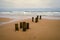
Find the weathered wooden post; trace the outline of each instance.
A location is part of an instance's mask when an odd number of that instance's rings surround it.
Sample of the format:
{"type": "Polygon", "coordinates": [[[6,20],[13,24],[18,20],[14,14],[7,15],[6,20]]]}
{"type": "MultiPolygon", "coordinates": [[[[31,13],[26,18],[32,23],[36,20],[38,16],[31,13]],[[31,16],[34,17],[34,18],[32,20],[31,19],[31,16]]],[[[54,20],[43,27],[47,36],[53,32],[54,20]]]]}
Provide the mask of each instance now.
{"type": "Polygon", "coordinates": [[[35,19],[35,23],[39,22],[38,21],[39,16],[37,14],[37,17],[35,19]]]}
{"type": "Polygon", "coordinates": [[[40,14],[40,18],[41,20],[41,16],[40,14]]]}
{"type": "Polygon", "coordinates": [[[23,22],[23,31],[26,31],[26,22],[23,22]]]}
{"type": "Polygon", "coordinates": [[[32,22],[34,22],[34,17],[32,17],[32,22]]]}
{"type": "Polygon", "coordinates": [[[29,29],[29,23],[26,23],[27,29],[29,29]]]}
{"type": "Polygon", "coordinates": [[[35,23],[37,23],[38,22],[38,18],[36,17],[35,19],[35,23]]]}
{"type": "Polygon", "coordinates": [[[20,28],[23,28],[23,22],[20,22],[20,28]]]}
{"type": "Polygon", "coordinates": [[[15,24],[15,31],[19,31],[18,24],[15,24]]]}
{"type": "Polygon", "coordinates": [[[39,18],[38,14],[37,16],[37,20],[39,18]]]}

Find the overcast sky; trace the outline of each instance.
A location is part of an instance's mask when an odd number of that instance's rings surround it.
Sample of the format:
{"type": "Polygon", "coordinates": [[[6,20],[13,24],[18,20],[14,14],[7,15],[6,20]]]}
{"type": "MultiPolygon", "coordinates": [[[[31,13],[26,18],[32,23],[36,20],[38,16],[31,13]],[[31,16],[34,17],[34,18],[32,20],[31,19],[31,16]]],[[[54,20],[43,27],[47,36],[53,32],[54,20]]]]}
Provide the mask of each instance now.
{"type": "Polygon", "coordinates": [[[0,0],[0,8],[3,8],[1,7],[6,8],[60,8],[60,0],[0,0]]]}

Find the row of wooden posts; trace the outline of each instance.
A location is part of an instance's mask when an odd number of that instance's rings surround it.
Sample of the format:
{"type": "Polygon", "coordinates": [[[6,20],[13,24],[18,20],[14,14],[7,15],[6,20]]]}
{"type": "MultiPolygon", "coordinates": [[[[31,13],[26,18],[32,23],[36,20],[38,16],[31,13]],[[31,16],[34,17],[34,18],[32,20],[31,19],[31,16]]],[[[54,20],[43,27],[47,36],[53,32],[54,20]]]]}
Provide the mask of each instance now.
{"type": "Polygon", "coordinates": [[[37,23],[39,18],[41,20],[42,19],[40,14],[40,18],[37,14],[37,16],[34,21],[34,17],[32,17],[32,22],[33,22],[37,23]]]}
{"type": "MultiPolygon", "coordinates": [[[[29,29],[29,23],[24,22],[20,22],[20,29],[23,29],[21,30],[26,31],[26,29],[29,29]]],[[[15,31],[19,31],[19,29],[18,24],[15,24],[15,31]]]]}
{"type": "MultiPolygon", "coordinates": [[[[20,29],[23,29],[21,30],[26,31],[26,29],[29,29],[29,23],[24,22],[20,22],[20,29]]],[[[39,18],[41,20],[41,14],[40,17],[37,15],[37,17],[35,19],[35,23],[39,22],[38,21],[39,18]]],[[[15,31],[19,31],[19,29],[18,24],[15,24],[15,31]]],[[[32,22],[34,22],[34,17],[32,17],[32,22]]]]}

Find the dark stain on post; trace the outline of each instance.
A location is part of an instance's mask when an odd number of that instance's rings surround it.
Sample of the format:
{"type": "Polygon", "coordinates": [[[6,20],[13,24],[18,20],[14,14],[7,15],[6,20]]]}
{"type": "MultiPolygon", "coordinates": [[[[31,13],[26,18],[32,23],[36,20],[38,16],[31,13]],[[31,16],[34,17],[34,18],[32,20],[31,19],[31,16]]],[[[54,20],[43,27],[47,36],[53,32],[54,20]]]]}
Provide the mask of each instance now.
{"type": "Polygon", "coordinates": [[[15,31],[19,31],[18,24],[15,24],[15,31]]]}

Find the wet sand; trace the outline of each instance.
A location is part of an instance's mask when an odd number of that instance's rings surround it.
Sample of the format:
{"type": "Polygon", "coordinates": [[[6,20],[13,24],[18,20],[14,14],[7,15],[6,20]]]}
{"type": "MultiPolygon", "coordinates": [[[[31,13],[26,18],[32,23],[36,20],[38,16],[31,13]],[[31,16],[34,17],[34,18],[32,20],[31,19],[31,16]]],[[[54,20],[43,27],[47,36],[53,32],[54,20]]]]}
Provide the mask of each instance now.
{"type": "MultiPolygon", "coordinates": [[[[19,20],[14,22],[2,25],[0,25],[0,40],[60,40],[60,20],[53,20],[43,19],[38,21],[40,22],[36,23],[31,21],[31,19],[28,19],[23,21],[28,22],[29,22],[30,26],[30,29],[29,29],[25,32],[22,31],[22,29],[18,29],[20,30],[15,32],[15,24],[17,23],[20,24],[18,23],[23,22],[19,20]]],[[[19,24],[19,26],[20,26],[20,25],[19,24]]]]}
{"type": "Polygon", "coordinates": [[[0,18],[0,22],[6,22],[11,20],[13,19],[7,18],[0,18]]]}

